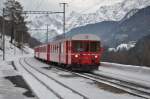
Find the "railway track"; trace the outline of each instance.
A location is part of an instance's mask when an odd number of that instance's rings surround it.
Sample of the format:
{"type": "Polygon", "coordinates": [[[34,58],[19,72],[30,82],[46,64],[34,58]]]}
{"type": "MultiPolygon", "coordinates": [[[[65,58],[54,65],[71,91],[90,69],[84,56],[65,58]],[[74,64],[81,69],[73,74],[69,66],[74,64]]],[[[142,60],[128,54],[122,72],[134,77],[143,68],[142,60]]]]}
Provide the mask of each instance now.
{"type": "MultiPolygon", "coordinates": [[[[128,88],[129,87],[135,89],[139,89],[137,90],[145,92],[149,94],[150,94],[150,87],[147,87],[140,84],[137,84],[133,82],[122,80],[115,78],[107,76],[101,74],[95,73],[91,73],[94,75],[99,77],[100,78],[105,80],[105,79],[106,77],[107,79],[106,80],[109,80],[111,82],[112,82],[116,83],[116,82],[119,83],[126,84],[128,88]],[[115,81],[115,82],[114,82],[114,81],[115,81]]],[[[100,72],[100,71],[99,70],[99,72],[100,72]]]]}
{"type": "Polygon", "coordinates": [[[113,79],[107,77],[103,77],[99,75],[95,74],[83,73],[85,74],[80,74],[82,77],[82,75],[86,78],[92,79],[91,78],[96,81],[98,82],[101,81],[99,82],[103,81],[103,83],[105,83],[111,86],[116,87],[129,93],[135,95],[146,99],[150,99],[150,91],[146,90],[143,89],[145,88],[141,88],[141,86],[131,84],[131,83],[124,81],[113,79]]]}
{"type": "Polygon", "coordinates": [[[95,74],[91,73],[78,73],[70,71],[68,71],[74,73],[74,74],[88,79],[98,82],[106,84],[113,87],[117,88],[126,92],[133,95],[147,99],[150,99],[150,91],[144,90],[142,89],[145,89],[140,87],[142,86],[136,87],[139,85],[136,85],[132,86],[131,83],[123,81],[116,79],[114,79],[110,78],[95,74]]]}
{"type": "Polygon", "coordinates": [[[49,90],[53,93],[60,99],[66,99],[66,96],[65,98],[59,93],[52,88],[50,87],[52,86],[47,85],[42,79],[38,78],[36,74],[35,74],[30,70],[33,70],[40,74],[41,75],[42,75],[47,78],[51,80],[60,85],[67,90],[71,91],[72,93],[76,95],[79,99],[81,98],[82,99],[89,99],[89,98],[80,93],[69,87],[60,82],[52,77],[48,75],[36,68],[30,64],[24,59],[20,59],[19,62],[25,70],[29,73],[35,78],[49,90]],[[25,65],[20,61],[22,60],[26,65],[25,65]]]}
{"type": "Polygon", "coordinates": [[[127,83],[127,82],[120,81],[116,80],[110,79],[96,75],[97,74],[85,73],[80,73],[72,72],[77,75],[91,80],[102,83],[106,84],[113,87],[117,88],[126,92],[130,94],[134,94],[133,95],[147,99],[150,99],[150,92],[138,89],[137,87],[134,87],[128,84],[127,83]]]}
{"type": "Polygon", "coordinates": [[[64,69],[59,67],[53,66],[51,67],[53,67],[63,71],[70,72],[81,77],[92,80],[98,82],[106,84],[113,87],[117,88],[126,92],[135,96],[141,97],[146,99],[150,99],[150,91],[145,89],[146,87],[138,85],[125,81],[119,80],[114,78],[110,78],[105,76],[97,75],[99,74],[89,73],[79,73],[64,69]]]}

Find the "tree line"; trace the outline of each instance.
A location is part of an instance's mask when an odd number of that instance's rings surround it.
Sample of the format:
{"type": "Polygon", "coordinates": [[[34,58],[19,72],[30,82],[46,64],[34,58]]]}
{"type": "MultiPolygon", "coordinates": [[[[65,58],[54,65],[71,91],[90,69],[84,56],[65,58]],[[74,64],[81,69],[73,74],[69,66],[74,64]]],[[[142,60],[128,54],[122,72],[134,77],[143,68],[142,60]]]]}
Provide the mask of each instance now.
{"type": "MultiPolygon", "coordinates": [[[[24,13],[23,15],[23,8],[21,4],[20,3],[20,2],[13,0],[6,0],[4,3],[4,13],[3,11],[4,17],[2,16],[0,16],[0,33],[2,33],[2,29],[3,19],[5,22],[5,27],[4,25],[5,34],[11,37],[10,42],[10,43],[14,44],[18,47],[20,48],[24,43],[28,43],[33,47],[31,43],[32,43],[32,40],[34,40],[34,42],[38,44],[39,42],[31,37],[29,33],[28,34],[27,20],[26,22],[27,15],[26,17],[24,13]]],[[[35,43],[34,46],[36,45],[35,43]]]]}

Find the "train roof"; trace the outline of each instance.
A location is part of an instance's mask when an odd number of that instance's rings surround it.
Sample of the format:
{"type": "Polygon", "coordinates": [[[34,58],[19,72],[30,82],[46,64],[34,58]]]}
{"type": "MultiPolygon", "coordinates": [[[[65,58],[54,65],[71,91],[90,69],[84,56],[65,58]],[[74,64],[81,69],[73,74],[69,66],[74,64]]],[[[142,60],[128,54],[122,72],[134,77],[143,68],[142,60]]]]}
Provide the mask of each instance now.
{"type": "Polygon", "coordinates": [[[87,40],[100,41],[100,39],[97,35],[91,34],[78,34],[73,36],[69,39],[74,40],[87,40]]]}
{"type": "MultiPolygon", "coordinates": [[[[64,38],[64,35],[59,36],[52,39],[49,43],[54,42],[61,42],[59,41],[63,42],[61,41],[74,40],[89,40],[96,41],[100,41],[100,39],[97,35],[91,34],[78,34],[64,38]]],[[[43,44],[38,46],[37,47],[41,47],[46,45],[48,43],[43,44]]],[[[35,48],[36,48],[36,47],[35,47],[35,48]]]]}
{"type": "Polygon", "coordinates": [[[64,36],[64,35],[53,38],[54,39],[50,41],[52,42],[60,41],[73,40],[87,40],[100,41],[100,39],[97,35],[91,34],[77,34],[75,35],[66,37],[65,39],[64,36]]]}

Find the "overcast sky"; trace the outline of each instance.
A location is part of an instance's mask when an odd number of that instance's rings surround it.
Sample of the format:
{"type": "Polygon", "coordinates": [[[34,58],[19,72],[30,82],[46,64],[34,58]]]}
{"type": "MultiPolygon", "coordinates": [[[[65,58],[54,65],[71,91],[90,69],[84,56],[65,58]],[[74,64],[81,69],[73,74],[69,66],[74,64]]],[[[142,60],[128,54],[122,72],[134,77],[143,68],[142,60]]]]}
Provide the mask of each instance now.
{"type": "Polygon", "coordinates": [[[68,12],[74,11],[81,12],[85,10],[86,9],[93,8],[98,5],[100,6],[105,5],[111,5],[116,3],[119,2],[124,1],[122,0],[17,0],[20,1],[22,3],[26,11],[27,10],[44,10],[57,11],[61,10],[61,8],[59,4],[59,3],[63,2],[67,2],[68,3],[68,7],[67,8],[68,12]]]}

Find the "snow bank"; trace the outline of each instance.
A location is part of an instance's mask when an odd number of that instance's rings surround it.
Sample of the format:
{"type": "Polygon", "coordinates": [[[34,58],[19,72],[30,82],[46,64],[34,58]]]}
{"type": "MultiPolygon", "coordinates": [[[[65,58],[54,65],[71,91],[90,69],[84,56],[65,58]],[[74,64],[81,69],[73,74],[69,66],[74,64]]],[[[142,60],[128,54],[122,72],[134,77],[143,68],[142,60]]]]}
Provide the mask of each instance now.
{"type": "Polygon", "coordinates": [[[109,77],[117,79],[124,81],[126,81],[139,85],[144,86],[150,88],[150,68],[142,66],[142,67],[140,66],[126,65],[114,63],[102,62],[100,68],[99,66],[99,71],[95,71],[95,73],[109,77]]]}
{"type": "Polygon", "coordinates": [[[146,74],[149,74],[150,76],[150,68],[143,66],[136,66],[130,65],[126,65],[115,63],[102,62],[101,64],[102,66],[106,66],[110,68],[121,70],[132,72],[138,72],[146,74]]]}

